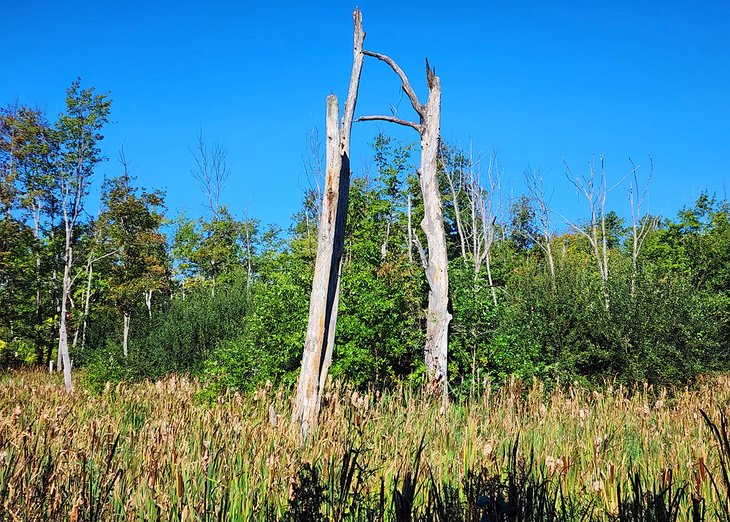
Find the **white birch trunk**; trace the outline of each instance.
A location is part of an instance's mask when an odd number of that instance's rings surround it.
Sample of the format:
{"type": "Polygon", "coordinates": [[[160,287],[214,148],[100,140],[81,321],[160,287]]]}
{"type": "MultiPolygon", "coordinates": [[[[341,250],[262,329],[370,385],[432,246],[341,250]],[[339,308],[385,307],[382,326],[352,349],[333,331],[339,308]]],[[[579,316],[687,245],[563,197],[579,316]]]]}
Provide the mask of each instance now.
{"type": "Polygon", "coordinates": [[[151,320],[152,317],[152,313],[151,309],[152,301],[153,291],[154,290],[150,289],[145,292],[145,304],[148,312],[148,316],[151,320]]]}
{"type": "Polygon", "coordinates": [[[128,355],[128,340],[129,334],[130,316],[126,311],[123,315],[123,353],[126,358],[128,355]]]}
{"type": "Polygon", "coordinates": [[[66,226],[66,240],[64,264],[64,271],[62,285],[59,327],[58,362],[58,369],[63,368],[64,380],[65,387],[67,391],[73,391],[73,384],[71,378],[71,365],[68,342],[67,319],[68,304],[70,296],[72,283],[71,274],[71,270],[73,259],[73,254],[71,245],[72,231],[66,226]]]}
{"type": "Polygon", "coordinates": [[[90,296],[93,273],[93,261],[90,254],[87,266],[87,281],[84,298],[84,308],[81,328],[77,329],[74,334],[73,348],[76,349],[79,336],[80,331],[81,333],[81,349],[83,350],[85,343],[87,320],[90,307],[90,296]]]}
{"type": "Polygon", "coordinates": [[[413,264],[413,240],[412,217],[412,211],[411,196],[412,195],[408,194],[407,201],[407,208],[408,246],[408,255],[409,263],[413,264]]]}

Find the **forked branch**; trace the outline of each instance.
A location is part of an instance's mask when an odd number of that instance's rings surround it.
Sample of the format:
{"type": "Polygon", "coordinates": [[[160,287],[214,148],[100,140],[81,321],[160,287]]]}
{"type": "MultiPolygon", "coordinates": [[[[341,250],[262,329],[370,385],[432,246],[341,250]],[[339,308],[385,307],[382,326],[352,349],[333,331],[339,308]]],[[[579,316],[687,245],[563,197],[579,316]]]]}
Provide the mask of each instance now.
{"type": "Polygon", "coordinates": [[[366,50],[363,50],[363,54],[369,56],[376,58],[388,64],[399,77],[402,83],[402,88],[408,97],[414,109],[419,114],[420,118],[424,118],[424,108],[420,103],[416,94],[403,70],[400,67],[393,59],[386,55],[366,50]]]}

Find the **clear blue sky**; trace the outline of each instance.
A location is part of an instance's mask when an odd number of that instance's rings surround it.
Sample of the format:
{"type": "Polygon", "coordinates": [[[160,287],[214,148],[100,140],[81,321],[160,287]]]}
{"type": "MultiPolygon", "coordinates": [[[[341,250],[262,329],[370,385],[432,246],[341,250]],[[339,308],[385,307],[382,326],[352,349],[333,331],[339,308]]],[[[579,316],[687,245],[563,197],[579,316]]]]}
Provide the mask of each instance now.
{"type": "MultiPolygon", "coordinates": [[[[671,216],[705,189],[726,196],[730,174],[730,2],[542,1],[387,1],[361,0],[368,49],[389,54],[402,65],[420,96],[425,96],[424,56],[435,66],[443,85],[442,134],[447,141],[473,146],[474,150],[499,149],[506,193],[522,193],[522,172],[528,167],[542,169],[555,206],[564,213],[578,216],[581,202],[566,181],[563,159],[580,172],[592,155],[604,155],[610,179],[618,179],[629,170],[628,156],[645,167],[647,153],[654,158],[655,172],[650,193],[650,211],[671,216]]],[[[0,105],[18,101],[44,108],[53,120],[63,106],[65,89],[77,75],[84,85],[111,92],[113,124],[107,131],[103,147],[110,160],[100,168],[100,176],[118,174],[117,152],[122,144],[140,185],[166,190],[170,215],[184,210],[190,215],[200,214],[203,198],[188,171],[194,165],[188,150],[201,128],[210,141],[220,141],[229,151],[232,174],[223,200],[235,212],[285,226],[299,206],[304,185],[303,162],[309,129],[317,125],[323,134],[325,96],[334,91],[344,100],[351,65],[352,3],[344,2],[206,2],[6,1],[2,5],[3,57],[0,69],[0,105]]],[[[398,80],[383,64],[366,59],[357,114],[384,113],[401,99],[398,80]]],[[[416,141],[416,133],[384,124],[364,123],[355,126],[352,152],[355,171],[368,161],[368,143],[379,129],[416,141]]],[[[609,206],[625,214],[627,187],[618,188],[609,206]]],[[[408,116],[407,99],[401,100],[399,116],[408,116]]]]}

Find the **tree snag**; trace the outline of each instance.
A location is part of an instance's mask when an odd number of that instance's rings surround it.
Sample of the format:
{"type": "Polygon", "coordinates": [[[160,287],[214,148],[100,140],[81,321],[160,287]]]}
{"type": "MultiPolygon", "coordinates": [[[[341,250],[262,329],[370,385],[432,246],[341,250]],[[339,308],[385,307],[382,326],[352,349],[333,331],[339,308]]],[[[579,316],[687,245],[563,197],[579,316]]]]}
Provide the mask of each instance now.
{"type": "Polygon", "coordinates": [[[421,137],[421,161],[419,177],[424,206],[424,217],[421,223],[421,227],[426,237],[428,252],[425,252],[414,234],[414,241],[420,254],[429,287],[426,336],[424,351],[425,362],[429,379],[441,395],[444,404],[448,403],[447,370],[448,336],[448,327],[452,317],[448,310],[448,263],[442,204],[437,175],[440,139],[440,123],[441,89],[439,78],[426,59],[426,73],[429,95],[425,106],[420,103],[406,75],[393,59],[385,55],[365,50],[364,54],[378,59],[389,65],[401,80],[403,89],[420,119],[418,123],[401,119],[394,116],[376,115],[359,117],[357,121],[381,120],[413,128],[418,131],[421,137]]]}
{"type": "Polygon", "coordinates": [[[339,111],[337,95],[332,94],[327,97],[326,132],[326,177],[318,233],[318,241],[307,331],[300,374],[292,417],[292,426],[297,427],[304,439],[316,424],[321,402],[321,393],[326,381],[332,356],[337,318],[341,262],[343,253],[350,180],[350,135],[363,61],[363,43],[365,35],[362,28],[362,15],[358,8],[353,12],[354,26],[354,43],[352,72],[342,120],[338,126],[339,111]]]}

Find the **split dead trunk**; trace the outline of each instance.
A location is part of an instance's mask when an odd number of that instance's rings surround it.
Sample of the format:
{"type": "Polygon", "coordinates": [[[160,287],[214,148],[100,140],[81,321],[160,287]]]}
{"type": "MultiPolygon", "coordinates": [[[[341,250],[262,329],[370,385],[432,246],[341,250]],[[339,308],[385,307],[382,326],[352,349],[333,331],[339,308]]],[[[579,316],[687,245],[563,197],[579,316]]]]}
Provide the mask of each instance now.
{"type": "Polygon", "coordinates": [[[437,177],[440,140],[440,126],[441,92],[440,80],[426,60],[426,71],[429,96],[425,106],[420,103],[404,72],[389,56],[364,50],[365,55],[374,57],[388,64],[401,79],[403,90],[409,98],[414,109],[420,117],[419,123],[400,119],[394,116],[377,115],[360,117],[358,121],[382,120],[417,129],[421,137],[421,146],[420,185],[424,206],[424,218],[420,224],[426,238],[428,251],[426,253],[415,235],[414,240],[419,251],[429,287],[424,356],[429,380],[441,397],[444,404],[448,403],[447,357],[448,353],[448,328],[452,317],[448,310],[448,262],[441,196],[437,177]]]}
{"type": "Polygon", "coordinates": [[[301,369],[292,416],[292,426],[299,430],[303,438],[315,427],[319,413],[322,391],[325,385],[332,357],[335,335],[339,295],[340,274],[344,243],[350,180],[350,160],[349,155],[351,126],[356,103],[363,60],[363,46],[364,36],[361,12],[357,8],[354,13],[354,43],[352,72],[342,121],[339,125],[339,109],[337,96],[333,94],[327,97],[326,132],[326,178],[318,234],[318,242],[308,324],[301,369]]]}

